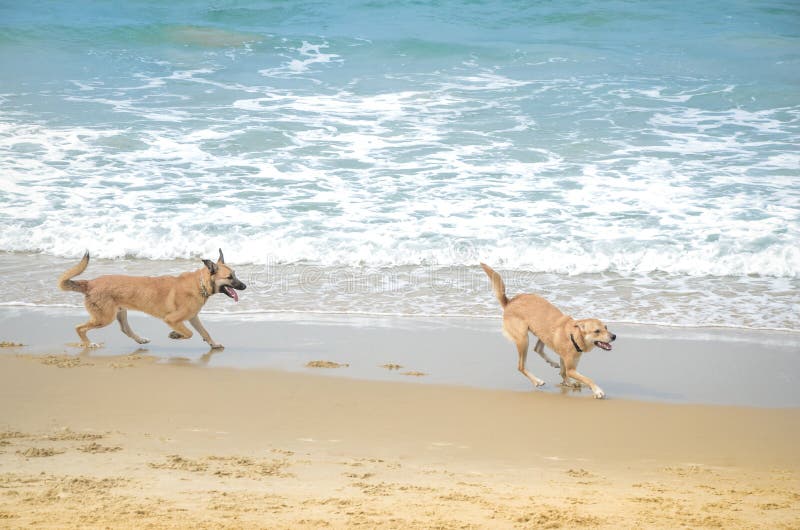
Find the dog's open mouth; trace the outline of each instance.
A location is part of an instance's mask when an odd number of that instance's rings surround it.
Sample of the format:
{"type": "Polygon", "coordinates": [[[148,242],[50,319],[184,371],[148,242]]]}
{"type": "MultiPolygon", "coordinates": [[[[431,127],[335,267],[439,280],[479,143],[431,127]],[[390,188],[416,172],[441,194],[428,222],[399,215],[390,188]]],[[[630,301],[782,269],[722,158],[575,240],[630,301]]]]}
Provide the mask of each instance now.
{"type": "Polygon", "coordinates": [[[235,290],[231,287],[227,285],[223,286],[222,286],[220,290],[229,297],[234,299],[234,301],[238,302],[238,295],[235,290]]]}
{"type": "Polygon", "coordinates": [[[612,346],[610,343],[599,341],[595,341],[594,344],[598,347],[604,350],[608,351],[612,350],[612,346]]]}

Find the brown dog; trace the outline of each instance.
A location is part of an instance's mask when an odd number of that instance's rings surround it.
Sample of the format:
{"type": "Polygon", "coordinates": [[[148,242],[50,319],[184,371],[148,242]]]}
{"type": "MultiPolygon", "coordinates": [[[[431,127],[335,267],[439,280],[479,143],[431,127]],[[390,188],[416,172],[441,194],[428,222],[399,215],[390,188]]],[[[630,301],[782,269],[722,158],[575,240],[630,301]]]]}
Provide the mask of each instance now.
{"type": "Polygon", "coordinates": [[[516,344],[519,355],[518,369],[538,387],[545,383],[526,370],[526,360],[529,343],[528,335],[529,331],[539,339],[533,349],[550,365],[560,369],[562,385],[580,387],[581,383],[590,386],[595,398],[604,398],[604,391],[590,379],[577,371],[577,366],[582,354],[591,350],[595,346],[608,350],[612,349],[611,343],[616,339],[616,335],[608,331],[607,326],[597,319],[576,320],[562,312],[542,297],[532,294],[521,294],[509,300],[506,295],[504,282],[498,273],[482,262],[481,266],[491,280],[494,293],[504,310],[503,319],[503,333],[516,344]],[[560,355],[560,363],[556,363],[544,353],[544,344],[560,355]],[[570,385],[569,378],[578,382],[570,385]]]}
{"type": "Polygon", "coordinates": [[[65,272],[59,279],[58,285],[61,290],[79,292],[85,295],[84,303],[90,315],[90,321],[75,327],[84,347],[95,347],[87,337],[87,330],[105,327],[116,318],[125,334],[141,345],[150,341],[138,336],[130,327],[127,318],[127,309],[142,311],[164,321],[174,330],[168,336],[174,339],[189,339],[193,334],[184,323],[187,319],[212,349],[223,349],[222,345],[212,339],[199,320],[198,313],[211,295],[221,292],[238,302],[238,295],[235,290],[244,290],[247,286],[237,279],[233,270],[225,264],[223,254],[220,248],[218,261],[203,260],[205,267],[175,276],[141,277],[118,275],[108,275],[89,280],[74,281],[70,279],[84,272],[88,265],[89,255],[88,250],[79,264],[65,272]]]}

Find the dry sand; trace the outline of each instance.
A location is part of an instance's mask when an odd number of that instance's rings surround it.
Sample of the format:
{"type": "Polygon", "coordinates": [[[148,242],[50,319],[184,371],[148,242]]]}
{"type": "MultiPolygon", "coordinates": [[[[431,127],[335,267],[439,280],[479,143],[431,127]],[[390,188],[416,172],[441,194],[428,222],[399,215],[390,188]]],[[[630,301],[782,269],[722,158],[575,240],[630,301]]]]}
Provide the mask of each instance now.
{"type": "Polygon", "coordinates": [[[96,527],[209,528],[680,528],[800,528],[800,410],[663,404],[618,400],[569,399],[552,394],[354,380],[320,375],[159,364],[147,355],[109,356],[33,355],[6,349],[0,357],[0,527],[92,528],[96,527]]]}

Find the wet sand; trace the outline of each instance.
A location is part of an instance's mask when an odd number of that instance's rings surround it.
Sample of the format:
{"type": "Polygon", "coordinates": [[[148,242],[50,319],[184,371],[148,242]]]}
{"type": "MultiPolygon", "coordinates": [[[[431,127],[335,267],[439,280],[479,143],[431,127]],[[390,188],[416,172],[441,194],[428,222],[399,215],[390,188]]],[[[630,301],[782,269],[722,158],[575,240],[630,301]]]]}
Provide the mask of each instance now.
{"type": "MultiPolygon", "coordinates": [[[[39,340],[29,340],[25,326],[6,313],[0,340],[29,343],[27,347],[3,347],[0,356],[0,527],[307,528],[570,528],[581,527],[614,528],[797,528],[800,524],[800,409],[663,403],[614,397],[608,380],[596,377],[613,398],[597,402],[586,392],[570,397],[513,386],[503,389],[420,383],[432,379],[439,368],[378,353],[370,362],[387,380],[354,379],[363,358],[318,345],[336,339],[360,353],[362,339],[379,352],[426,346],[423,339],[434,334],[423,329],[399,345],[392,326],[374,324],[347,336],[338,320],[317,326],[273,320],[266,330],[274,340],[248,346],[268,357],[281,349],[296,368],[227,367],[219,360],[237,356],[237,340],[253,340],[227,319],[207,319],[209,330],[229,348],[204,360],[202,342],[185,341],[176,346],[155,335],[148,351],[114,353],[116,345],[81,356],[71,348],[47,346],[62,339],[61,328],[74,325],[69,318],[55,318],[41,328],[39,340]],[[304,366],[314,360],[334,362],[318,369],[304,366]],[[377,345],[367,340],[373,333],[386,339],[377,345]],[[296,339],[296,350],[283,346],[296,339]]],[[[512,382],[521,375],[495,359],[485,367],[512,382]]],[[[445,352],[462,347],[461,342],[435,344],[445,352]]],[[[716,341],[708,341],[702,353],[714,356],[716,341]]],[[[617,368],[616,377],[624,381],[628,372],[617,368]]],[[[678,378],[684,366],[670,372],[678,378]]]]}
{"type": "MultiPolygon", "coordinates": [[[[88,353],[92,356],[122,355],[144,352],[166,363],[250,369],[263,368],[308,373],[315,371],[308,363],[327,362],[348,365],[325,373],[332,376],[383,381],[404,381],[530,392],[530,382],[517,372],[517,349],[501,335],[501,319],[471,318],[423,318],[309,314],[202,314],[202,318],[213,338],[227,347],[222,353],[210,352],[198,335],[187,341],[177,341],[166,338],[169,330],[164,323],[139,313],[128,314],[133,329],[152,342],[141,347],[121,333],[116,322],[105,328],[90,332],[90,338],[105,347],[88,353]],[[392,365],[400,366],[393,370],[383,367],[392,365]]],[[[611,353],[596,349],[584,355],[579,367],[604,389],[609,399],[628,399],[665,402],[771,407],[800,407],[800,333],[659,327],[610,323],[610,328],[619,336],[611,353]]],[[[79,354],[74,327],[87,319],[84,309],[38,309],[23,307],[0,307],[0,340],[11,340],[28,345],[25,352],[79,354]]],[[[536,392],[563,394],[582,399],[591,397],[590,391],[574,392],[560,389],[558,373],[535,354],[530,354],[528,369],[548,383],[536,392]]]]}

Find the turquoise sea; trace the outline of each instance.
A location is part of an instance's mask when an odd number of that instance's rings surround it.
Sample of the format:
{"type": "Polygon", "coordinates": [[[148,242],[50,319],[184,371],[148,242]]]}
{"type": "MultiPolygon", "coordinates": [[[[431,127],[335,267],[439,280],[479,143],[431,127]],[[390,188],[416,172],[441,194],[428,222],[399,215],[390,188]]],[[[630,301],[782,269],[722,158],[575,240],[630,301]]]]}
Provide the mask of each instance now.
{"type": "Polygon", "coordinates": [[[17,287],[0,293],[2,305],[80,306],[78,297],[55,290],[54,277],[89,249],[94,259],[88,272],[170,273],[194,267],[222,247],[241,278],[253,285],[237,304],[214,300],[209,311],[362,313],[367,314],[496,316],[500,313],[477,262],[486,261],[506,275],[510,292],[539,292],[577,316],[682,326],[719,326],[800,330],[800,3],[788,1],[569,1],[557,2],[487,1],[131,1],[0,2],[0,269],[17,287]]]}

